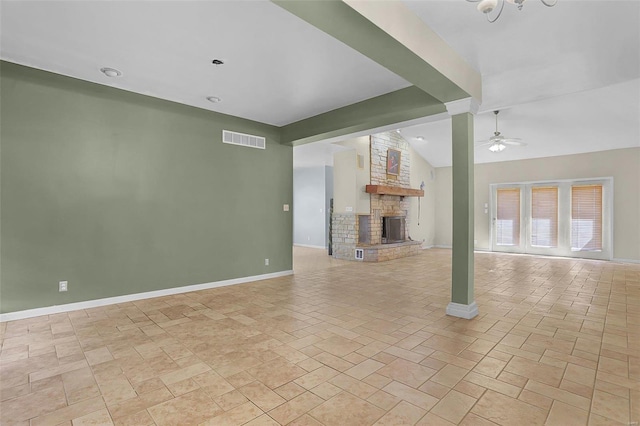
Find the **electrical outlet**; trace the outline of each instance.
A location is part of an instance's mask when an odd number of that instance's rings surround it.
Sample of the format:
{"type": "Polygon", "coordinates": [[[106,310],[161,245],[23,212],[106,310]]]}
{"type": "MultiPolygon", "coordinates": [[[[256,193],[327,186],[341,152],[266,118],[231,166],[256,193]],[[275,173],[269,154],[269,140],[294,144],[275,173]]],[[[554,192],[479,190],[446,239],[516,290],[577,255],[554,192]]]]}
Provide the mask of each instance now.
{"type": "Polygon", "coordinates": [[[59,284],[59,292],[66,292],[68,289],[68,281],[60,281],[59,284]]]}
{"type": "Polygon", "coordinates": [[[348,206],[344,209],[348,212],[352,212],[353,211],[353,207],[349,206],[348,206]]]}
{"type": "Polygon", "coordinates": [[[265,258],[265,266],[269,266],[269,259],[267,258],[265,258]]]}

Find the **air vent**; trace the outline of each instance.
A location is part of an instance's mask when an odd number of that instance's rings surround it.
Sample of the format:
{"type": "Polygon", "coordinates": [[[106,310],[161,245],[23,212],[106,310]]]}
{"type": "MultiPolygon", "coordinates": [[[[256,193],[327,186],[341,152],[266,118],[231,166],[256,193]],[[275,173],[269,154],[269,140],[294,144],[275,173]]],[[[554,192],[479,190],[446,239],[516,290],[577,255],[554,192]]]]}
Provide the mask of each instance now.
{"type": "Polygon", "coordinates": [[[363,260],[364,256],[364,250],[362,249],[355,249],[355,259],[358,260],[363,260]]]}
{"type": "Polygon", "coordinates": [[[229,144],[244,146],[254,148],[265,149],[266,145],[266,139],[263,137],[245,134],[226,130],[223,130],[223,142],[229,144]]]}

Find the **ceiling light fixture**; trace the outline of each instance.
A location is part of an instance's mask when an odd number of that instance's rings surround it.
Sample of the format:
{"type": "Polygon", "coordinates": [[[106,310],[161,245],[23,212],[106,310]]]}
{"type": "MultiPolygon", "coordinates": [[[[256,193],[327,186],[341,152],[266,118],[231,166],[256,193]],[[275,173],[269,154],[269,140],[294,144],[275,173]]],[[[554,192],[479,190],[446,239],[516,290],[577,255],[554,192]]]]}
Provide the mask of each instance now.
{"type": "Polygon", "coordinates": [[[495,119],[495,130],[494,135],[487,140],[481,141],[476,144],[476,147],[483,147],[488,146],[488,148],[491,152],[498,153],[504,150],[508,145],[513,146],[526,146],[526,143],[522,142],[521,138],[508,138],[502,135],[498,130],[498,118],[499,110],[494,111],[495,119]]]}
{"type": "Polygon", "coordinates": [[[426,139],[422,136],[418,136],[417,135],[416,140],[420,141],[424,141],[426,139]]]}
{"type": "Polygon", "coordinates": [[[503,142],[497,141],[491,144],[488,149],[492,152],[499,152],[503,151],[506,147],[507,146],[502,143],[503,142]]]}
{"type": "Polygon", "coordinates": [[[222,101],[222,99],[216,96],[210,96],[206,98],[209,101],[213,103],[218,103],[222,101]]]}
{"type": "MultiPolygon", "coordinates": [[[[488,21],[492,23],[498,20],[503,10],[505,1],[506,1],[517,6],[518,10],[522,10],[522,8],[526,0],[466,0],[469,2],[478,3],[477,10],[478,10],[486,15],[488,21]],[[497,14],[492,18],[490,14],[498,8],[497,14]]],[[[556,5],[558,0],[540,0],[544,5],[548,7],[552,7],[556,5]]]]}
{"type": "Polygon", "coordinates": [[[222,65],[225,63],[222,60],[218,59],[213,59],[212,62],[212,64],[217,65],[222,65]]]}
{"type": "Polygon", "coordinates": [[[116,69],[107,67],[104,67],[99,70],[108,77],[118,77],[122,75],[122,72],[116,69]]]}

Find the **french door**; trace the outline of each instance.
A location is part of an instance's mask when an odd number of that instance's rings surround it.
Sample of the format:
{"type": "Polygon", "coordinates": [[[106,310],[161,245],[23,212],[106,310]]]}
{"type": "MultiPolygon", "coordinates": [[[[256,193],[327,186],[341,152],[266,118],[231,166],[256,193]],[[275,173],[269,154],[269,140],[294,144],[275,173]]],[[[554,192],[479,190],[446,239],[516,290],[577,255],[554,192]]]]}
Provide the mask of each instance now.
{"type": "Polygon", "coordinates": [[[504,184],[491,184],[491,247],[493,251],[602,259],[611,259],[612,251],[611,206],[612,178],[593,180],[582,180],[504,184]]]}

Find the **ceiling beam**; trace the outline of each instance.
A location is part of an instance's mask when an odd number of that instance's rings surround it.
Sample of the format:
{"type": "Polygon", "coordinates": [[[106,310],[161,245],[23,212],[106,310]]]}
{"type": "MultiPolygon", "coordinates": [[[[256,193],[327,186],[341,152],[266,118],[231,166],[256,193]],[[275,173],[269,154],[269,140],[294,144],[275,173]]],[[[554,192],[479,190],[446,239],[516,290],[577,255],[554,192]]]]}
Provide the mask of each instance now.
{"type": "Polygon", "coordinates": [[[281,127],[281,143],[295,146],[350,134],[441,113],[446,111],[446,107],[440,102],[415,86],[407,88],[376,97],[308,118],[281,127]]]}
{"type": "Polygon", "coordinates": [[[441,102],[448,102],[468,97],[472,97],[481,102],[481,76],[434,32],[400,1],[355,1],[351,0],[339,1],[313,0],[305,1],[271,0],[276,4],[347,45],[403,78],[441,102]]]}

